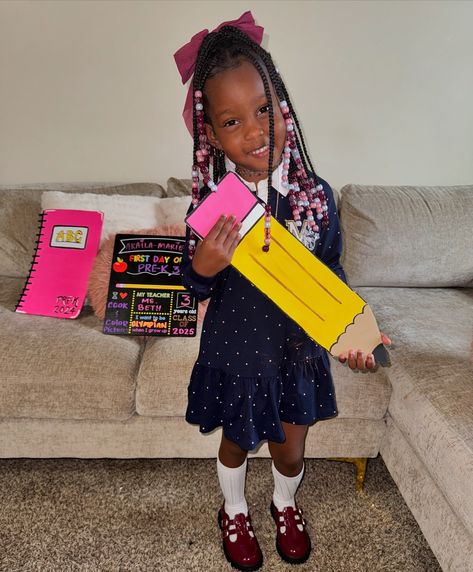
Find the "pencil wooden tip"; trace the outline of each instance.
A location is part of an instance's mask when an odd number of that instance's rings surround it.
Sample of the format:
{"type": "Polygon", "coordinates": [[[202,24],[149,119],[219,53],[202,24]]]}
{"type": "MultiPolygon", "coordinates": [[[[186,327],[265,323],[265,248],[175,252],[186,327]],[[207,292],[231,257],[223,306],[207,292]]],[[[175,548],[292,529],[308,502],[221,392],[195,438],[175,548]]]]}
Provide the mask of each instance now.
{"type": "Polygon", "coordinates": [[[388,352],[382,342],[381,335],[374,315],[369,305],[366,303],[363,308],[362,312],[357,314],[351,323],[347,325],[345,330],[338,338],[336,343],[329,350],[332,355],[337,356],[346,353],[351,349],[359,348],[366,353],[373,353],[376,363],[384,367],[389,367],[391,363],[388,352]]]}

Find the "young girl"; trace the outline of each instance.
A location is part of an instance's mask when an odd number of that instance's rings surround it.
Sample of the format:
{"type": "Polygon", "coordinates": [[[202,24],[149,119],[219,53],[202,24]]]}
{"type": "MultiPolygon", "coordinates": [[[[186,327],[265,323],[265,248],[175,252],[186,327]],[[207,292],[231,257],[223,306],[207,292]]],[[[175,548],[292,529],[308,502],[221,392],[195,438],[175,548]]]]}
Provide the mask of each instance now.
{"type": "MultiPolygon", "coordinates": [[[[272,302],[230,265],[233,253],[239,242],[239,226],[231,213],[225,213],[203,241],[197,244],[195,236],[188,230],[188,253],[183,262],[183,283],[202,300],[211,297],[202,329],[200,351],[192,373],[188,391],[187,422],[199,424],[203,434],[223,426],[216,470],[225,501],[217,516],[222,533],[224,553],[231,564],[239,570],[256,570],[261,566],[263,557],[253,530],[244,493],[248,452],[266,439],[273,462],[274,490],[270,511],[277,528],[276,545],[281,558],[292,563],[302,563],[310,556],[311,544],[304,519],[294,497],[304,472],[304,446],[309,424],[338,414],[327,352],[314,342],[272,302]]],[[[238,21],[224,23],[211,33],[201,32],[175,54],[175,58],[184,82],[193,75],[184,115],[194,139],[192,208],[207,193],[215,189],[215,184],[229,170],[235,171],[266,204],[266,215],[272,214],[342,279],[347,281],[339,260],[342,245],[336,208],[331,188],[313,169],[298,120],[284,84],[268,52],[259,46],[263,33],[247,11],[238,21]],[[205,186],[199,190],[200,176],[205,186]]],[[[353,369],[374,370],[374,356],[351,351],[339,358],[353,369]]],[[[262,238],[263,249],[271,248],[270,227],[262,238]]]]}

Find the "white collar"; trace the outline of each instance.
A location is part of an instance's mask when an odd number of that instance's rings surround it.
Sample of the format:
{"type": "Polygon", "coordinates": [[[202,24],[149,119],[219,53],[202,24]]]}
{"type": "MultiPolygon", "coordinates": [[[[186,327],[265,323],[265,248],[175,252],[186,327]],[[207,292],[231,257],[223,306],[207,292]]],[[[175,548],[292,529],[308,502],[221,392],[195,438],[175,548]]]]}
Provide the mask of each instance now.
{"type": "MultiPolygon", "coordinates": [[[[281,161],[278,167],[272,172],[272,187],[283,196],[287,196],[288,189],[282,186],[282,171],[283,163],[281,161]]],[[[256,183],[247,181],[240,175],[239,175],[244,181],[250,189],[266,202],[268,193],[267,182],[267,178],[264,179],[258,182],[258,186],[256,183]]],[[[225,154],[225,164],[227,171],[231,171],[235,172],[235,165],[225,154]]]]}

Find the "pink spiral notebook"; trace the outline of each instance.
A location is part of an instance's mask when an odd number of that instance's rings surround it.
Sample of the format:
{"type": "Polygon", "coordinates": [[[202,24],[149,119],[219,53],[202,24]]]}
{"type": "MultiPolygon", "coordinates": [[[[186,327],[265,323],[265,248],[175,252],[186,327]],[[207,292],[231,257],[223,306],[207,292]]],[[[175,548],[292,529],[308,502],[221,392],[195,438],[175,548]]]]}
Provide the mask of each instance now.
{"type": "Polygon", "coordinates": [[[40,223],[36,247],[30,271],[22,293],[15,308],[15,312],[63,318],[75,318],[79,315],[85,300],[89,275],[99,246],[103,220],[103,213],[95,211],[55,209],[43,211],[40,217],[40,223]]]}

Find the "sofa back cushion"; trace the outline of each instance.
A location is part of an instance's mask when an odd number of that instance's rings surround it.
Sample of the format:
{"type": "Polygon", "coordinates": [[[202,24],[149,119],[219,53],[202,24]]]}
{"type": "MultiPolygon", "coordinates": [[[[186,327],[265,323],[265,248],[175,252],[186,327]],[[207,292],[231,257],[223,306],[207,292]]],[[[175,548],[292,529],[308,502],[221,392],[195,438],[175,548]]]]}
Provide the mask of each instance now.
{"type": "MultiPolygon", "coordinates": [[[[80,193],[85,192],[97,195],[138,195],[160,197],[166,196],[163,186],[153,183],[140,183],[119,185],[92,183],[60,183],[58,184],[49,184],[0,186],[0,275],[12,277],[25,277],[28,273],[32,261],[39,218],[42,209],[41,200],[44,192],[59,190],[63,193],[80,193]]],[[[70,204],[69,208],[74,208],[70,204]]]]}
{"type": "Polygon", "coordinates": [[[20,191],[12,190],[0,190],[0,275],[11,277],[25,277],[29,271],[33,257],[36,235],[38,231],[39,215],[41,211],[41,192],[29,189],[20,191]]]}
{"type": "Polygon", "coordinates": [[[435,187],[346,185],[341,190],[339,211],[344,243],[342,263],[351,286],[426,287],[473,287],[473,186],[435,187]]]}

